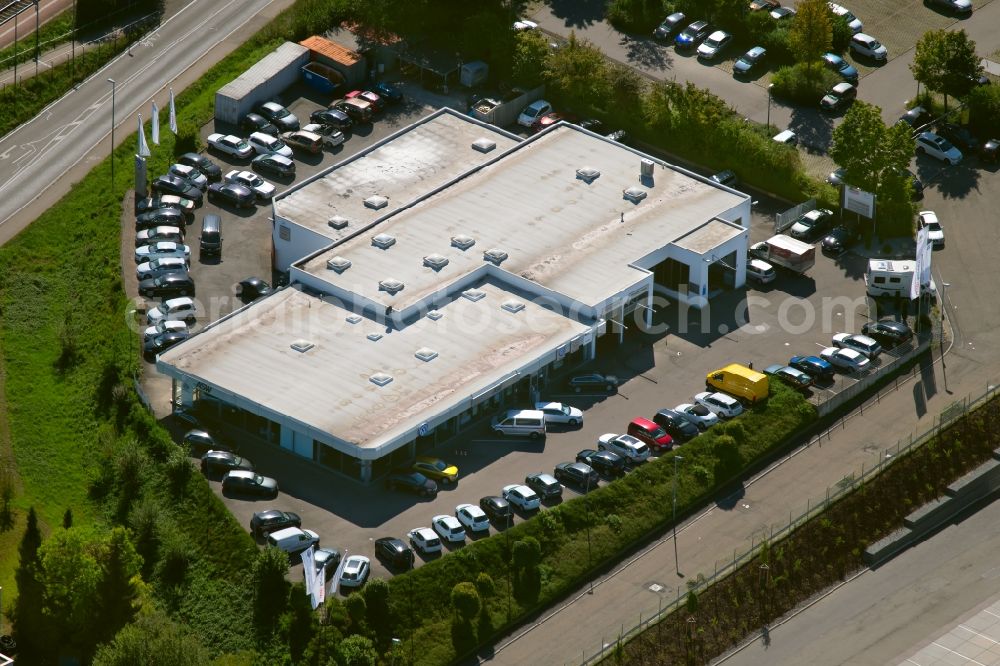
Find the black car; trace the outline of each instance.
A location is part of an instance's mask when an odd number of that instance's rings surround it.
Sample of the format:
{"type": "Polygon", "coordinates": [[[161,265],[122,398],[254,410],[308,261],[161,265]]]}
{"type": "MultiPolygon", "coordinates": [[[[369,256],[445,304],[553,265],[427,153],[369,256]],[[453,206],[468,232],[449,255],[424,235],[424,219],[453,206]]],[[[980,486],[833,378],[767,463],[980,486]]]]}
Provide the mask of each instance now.
{"type": "Polygon", "coordinates": [[[254,467],[252,463],[247,459],[228,451],[216,450],[210,450],[203,455],[201,459],[201,469],[204,474],[216,474],[222,472],[237,470],[253,471],[254,467]]]}
{"type": "Polygon", "coordinates": [[[874,339],[884,346],[890,347],[905,343],[912,339],[913,332],[906,322],[889,319],[882,319],[872,322],[868,322],[863,325],[862,329],[862,333],[874,339]]]}
{"type": "Polygon", "coordinates": [[[235,492],[250,495],[276,497],[279,491],[277,482],[273,478],[267,477],[246,470],[233,470],[226,473],[222,480],[222,490],[225,495],[235,492]]]}
{"type": "Polygon", "coordinates": [[[963,151],[972,152],[978,151],[980,143],[978,139],[966,128],[953,123],[941,123],[934,132],[943,137],[963,151]]]}
{"type": "Polygon", "coordinates": [[[924,0],[928,5],[934,8],[960,15],[971,15],[973,10],[972,4],[961,0],[924,0]]]}
{"type": "Polygon", "coordinates": [[[273,509],[254,513],[250,522],[250,530],[252,535],[256,538],[260,538],[272,532],[289,527],[301,527],[301,519],[297,514],[273,509]]]}
{"type": "Polygon", "coordinates": [[[159,226],[172,226],[184,229],[187,219],[184,213],[180,209],[174,208],[159,208],[161,209],[151,210],[137,215],[135,225],[136,231],[152,228],[159,226]]]}
{"type": "Polygon", "coordinates": [[[310,118],[310,122],[333,127],[342,131],[348,130],[352,127],[353,122],[349,116],[344,112],[337,109],[321,109],[311,113],[310,118]]]}
{"type": "Polygon", "coordinates": [[[498,524],[505,525],[513,518],[513,510],[507,500],[498,496],[488,496],[480,499],[479,504],[480,507],[491,521],[498,524]]]}
{"type": "Polygon", "coordinates": [[[279,176],[294,176],[296,169],[295,161],[285,156],[272,153],[265,153],[254,158],[251,163],[251,168],[256,171],[263,172],[279,176]]]}
{"type": "Polygon", "coordinates": [[[180,197],[193,201],[196,206],[200,206],[205,196],[202,191],[182,178],[168,174],[159,177],[150,184],[149,189],[160,194],[175,194],[180,197]]]}
{"type": "Polygon", "coordinates": [[[191,276],[185,272],[171,272],[152,278],[141,280],[138,286],[140,295],[151,298],[169,298],[179,296],[195,295],[195,285],[191,276]]]}
{"type": "Polygon", "coordinates": [[[995,163],[1000,161],[1000,140],[996,139],[990,139],[984,143],[980,151],[980,157],[984,162],[995,163]]]}
{"type": "Polygon", "coordinates": [[[313,558],[316,572],[324,571],[325,581],[329,582],[336,572],[342,559],[342,554],[339,550],[325,547],[315,549],[313,558]]]}
{"type": "Polygon", "coordinates": [[[604,390],[610,392],[616,389],[619,384],[619,380],[616,376],[597,373],[590,373],[575,376],[569,379],[568,386],[578,393],[585,389],[588,390],[604,390]]]}
{"type": "Polygon", "coordinates": [[[385,481],[385,488],[392,490],[404,490],[425,497],[435,497],[438,492],[438,484],[434,481],[430,479],[418,472],[407,470],[399,470],[390,474],[385,481]]]}
{"type": "Polygon", "coordinates": [[[228,446],[222,443],[216,438],[206,431],[198,429],[194,429],[185,433],[183,437],[182,442],[190,454],[202,454],[210,450],[228,450],[228,446]]]}
{"type": "Polygon", "coordinates": [[[922,182],[914,173],[907,169],[904,169],[906,178],[908,178],[911,186],[911,195],[913,200],[918,200],[923,198],[924,186],[922,182]]]}
{"type": "Polygon", "coordinates": [[[856,228],[852,225],[838,225],[825,236],[821,242],[821,250],[824,254],[832,256],[839,256],[843,254],[860,239],[860,235],[856,228]]]}
{"type": "Polygon", "coordinates": [[[388,566],[404,569],[412,568],[415,558],[413,550],[407,546],[405,542],[397,538],[391,537],[384,537],[375,540],[375,556],[381,561],[388,566]]]}
{"type": "Polygon", "coordinates": [[[609,451],[602,451],[590,449],[584,449],[579,452],[576,457],[576,461],[584,463],[588,465],[596,471],[607,476],[617,477],[623,475],[626,470],[626,462],[624,458],[613,452],[609,451]]]}
{"type": "Polygon", "coordinates": [[[794,356],[790,358],[788,365],[791,367],[806,373],[816,379],[831,380],[835,375],[835,369],[830,363],[817,356],[794,356]]]}
{"type": "Polygon", "coordinates": [[[675,37],[675,47],[679,50],[691,50],[695,48],[705,40],[711,32],[711,28],[707,21],[697,21],[692,23],[685,28],[675,37]]]}
{"type": "MultiPolygon", "coordinates": [[[[137,219],[144,214],[154,211],[165,209],[171,209],[179,211],[183,216],[185,220],[185,224],[192,222],[194,217],[193,208],[188,207],[188,201],[193,207],[193,202],[189,202],[186,198],[170,195],[170,200],[160,196],[145,197],[136,200],[135,205],[137,219]]],[[[185,226],[183,225],[173,225],[176,226],[185,226]]]]}
{"type": "Polygon", "coordinates": [[[274,102],[266,102],[259,105],[256,110],[258,114],[278,127],[283,132],[300,130],[300,126],[298,118],[283,106],[274,102]]]}
{"type": "Polygon", "coordinates": [[[403,101],[404,97],[403,92],[395,86],[386,82],[376,82],[370,89],[375,93],[392,104],[397,104],[403,101]]]}
{"type": "Polygon", "coordinates": [[[220,200],[226,203],[229,203],[241,208],[254,208],[256,201],[256,194],[249,189],[241,185],[233,183],[226,183],[222,184],[216,183],[209,186],[207,193],[209,200],[220,200]]]}
{"type": "Polygon", "coordinates": [[[240,127],[247,135],[257,132],[261,132],[273,136],[279,135],[279,129],[271,122],[262,116],[256,113],[250,113],[245,116],[241,122],[240,127]]]}
{"type": "Polygon", "coordinates": [[[915,129],[921,128],[929,123],[933,120],[933,116],[924,108],[919,105],[910,109],[901,116],[897,123],[904,122],[915,129]]]}
{"type": "Polygon", "coordinates": [[[592,468],[588,464],[580,462],[563,462],[555,466],[553,474],[556,480],[565,485],[567,482],[571,482],[586,490],[598,487],[600,479],[600,475],[592,468]]]}
{"type": "Polygon", "coordinates": [[[687,19],[686,14],[679,12],[675,12],[668,16],[658,25],[653,34],[654,38],[664,40],[669,39],[684,23],[687,19]]]}
{"type": "Polygon", "coordinates": [[[187,340],[190,336],[190,332],[184,331],[166,332],[149,339],[143,343],[143,353],[147,358],[154,357],[175,345],[187,340]]]}
{"type": "Polygon", "coordinates": [[[675,411],[670,409],[662,409],[655,414],[652,421],[661,427],[678,443],[688,441],[699,434],[699,430],[696,425],[682,415],[675,411]]]}
{"type": "Polygon", "coordinates": [[[222,173],[221,168],[205,156],[198,153],[186,153],[177,158],[177,163],[193,167],[197,169],[211,181],[219,181],[222,177],[222,173]]]}
{"type": "Polygon", "coordinates": [[[272,288],[268,283],[261,279],[256,277],[250,277],[239,282],[236,288],[236,293],[243,303],[248,303],[272,292],[272,288]]]}
{"type": "Polygon", "coordinates": [[[551,475],[546,473],[534,473],[526,476],[523,483],[538,494],[542,501],[561,498],[563,489],[561,484],[551,475]]]}
{"type": "Polygon", "coordinates": [[[737,175],[731,170],[725,170],[708,177],[713,181],[717,183],[728,187],[735,188],[739,183],[737,175]]]}

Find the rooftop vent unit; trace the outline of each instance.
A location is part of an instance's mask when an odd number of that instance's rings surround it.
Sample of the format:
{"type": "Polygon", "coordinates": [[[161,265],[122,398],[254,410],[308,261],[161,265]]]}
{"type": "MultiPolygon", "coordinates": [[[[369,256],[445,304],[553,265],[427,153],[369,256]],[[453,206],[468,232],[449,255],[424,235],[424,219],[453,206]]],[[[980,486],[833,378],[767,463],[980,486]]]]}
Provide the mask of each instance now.
{"type": "Polygon", "coordinates": [[[447,258],[439,254],[431,254],[423,258],[424,265],[437,271],[445,267],[450,262],[447,258]]]}
{"type": "Polygon", "coordinates": [[[386,385],[393,381],[393,377],[386,373],[375,373],[369,377],[369,381],[381,387],[386,385]]]}
{"type": "Polygon", "coordinates": [[[352,266],[352,262],[349,260],[339,255],[332,258],[327,261],[327,268],[336,272],[339,274],[342,273],[352,266]]]}
{"type": "Polygon", "coordinates": [[[469,289],[461,293],[463,297],[471,301],[476,302],[486,297],[486,293],[480,290],[476,289],[469,289]]]}
{"type": "Polygon", "coordinates": [[[651,160],[643,158],[641,161],[640,168],[641,177],[645,179],[646,178],[652,178],[654,169],[654,162],[651,160]]]}
{"type": "Polygon", "coordinates": [[[380,195],[374,195],[365,199],[364,202],[366,207],[376,210],[380,210],[388,205],[388,198],[380,195]]]}
{"type": "Polygon", "coordinates": [[[484,251],[484,259],[498,265],[508,258],[508,254],[502,250],[494,248],[484,251]]]}
{"type": "Polygon", "coordinates": [[[584,181],[588,184],[590,184],[600,176],[600,171],[592,167],[585,167],[577,169],[576,174],[577,178],[584,181]]]}
{"type": "Polygon", "coordinates": [[[373,245],[381,249],[387,249],[396,243],[395,237],[385,233],[380,233],[372,238],[372,245],[373,245]]]}
{"type": "Polygon", "coordinates": [[[524,303],[513,299],[511,299],[504,302],[501,307],[505,310],[511,313],[517,313],[525,309],[524,303]]]}
{"type": "Polygon", "coordinates": [[[328,225],[332,228],[338,230],[342,230],[348,226],[348,219],[340,215],[336,215],[329,218],[328,225]]]}
{"type": "Polygon", "coordinates": [[[381,333],[374,332],[369,334],[366,337],[367,339],[374,342],[379,340],[383,337],[381,333]]]}
{"type": "Polygon", "coordinates": [[[353,314],[346,317],[346,321],[351,324],[356,324],[362,322],[362,317],[355,314],[353,314]]]}
{"type": "Polygon", "coordinates": [[[314,343],[304,339],[298,339],[291,343],[291,348],[295,351],[303,353],[311,349],[315,346],[314,343]]]}
{"type": "Polygon", "coordinates": [[[427,313],[427,317],[433,321],[436,321],[443,317],[443,313],[436,310],[432,310],[427,313]]]}
{"type": "Polygon", "coordinates": [[[496,145],[495,141],[485,138],[478,139],[472,143],[472,148],[481,153],[487,153],[495,149],[496,145]]]}
{"type": "Polygon", "coordinates": [[[391,296],[404,289],[404,283],[398,280],[389,278],[390,279],[385,279],[379,282],[379,289],[388,292],[391,296]]]}
{"type": "Polygon", "coordinates": [[[636,204],[645,198],[646,198],[647,194],[645,190],[641,188],[633,186],[623,190],[623,197],[636,204]]]}
{"type": "Polygon", "coordinates": [[[452,245],[464,251],[475,245],[476,240],[467,235],[455,235],[451,240],[452,245]]]}
{"type": "Polygon", "coordinates": [[[415,353],[416,358],[425,362],[429,362],[438,356],[438,352],[431,349],[425,347],[418,349],[415,353]]]}

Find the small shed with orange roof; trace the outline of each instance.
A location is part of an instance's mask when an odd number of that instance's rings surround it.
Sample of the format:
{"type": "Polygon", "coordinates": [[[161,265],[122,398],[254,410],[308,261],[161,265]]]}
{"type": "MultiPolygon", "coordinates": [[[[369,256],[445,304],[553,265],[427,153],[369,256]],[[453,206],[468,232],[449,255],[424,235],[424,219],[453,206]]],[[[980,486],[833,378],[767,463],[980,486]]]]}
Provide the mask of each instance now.
{"type": "Polygon", "coordinates": [[[364,56],[342,45],[320,36],[312,36],[301,41],[300,45],[310,50],[310,59],[338,71],[343,77],[346,84],[353,87],[363,82],[367,77],[367,65],[364,56]]]}

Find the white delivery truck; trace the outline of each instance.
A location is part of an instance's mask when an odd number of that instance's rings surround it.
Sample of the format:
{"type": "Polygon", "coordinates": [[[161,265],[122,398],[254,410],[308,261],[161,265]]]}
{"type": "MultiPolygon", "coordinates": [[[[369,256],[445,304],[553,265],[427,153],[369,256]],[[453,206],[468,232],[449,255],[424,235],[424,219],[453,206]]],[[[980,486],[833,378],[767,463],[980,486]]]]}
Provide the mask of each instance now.
{"type": "MultiPolygon", "coordinates": [[[[865,278],[867,293],[871,296],[876,297],[889,296],[910,298],[911,286],[916,265],[915,260],[900,260],[870,259],[865,278]]],[[[936,286],[932,277],[929,284],[922,287],[922,294],[936,297],[936,286]]]]}
{"type": "Polygon", "coordinates": [[[800,274],[804,273],[815,264],[815,249],[813,245],[792,238],[786,235],[778,234],[765,241],[752,245],[750,249],[751,256],[800,274]]]}

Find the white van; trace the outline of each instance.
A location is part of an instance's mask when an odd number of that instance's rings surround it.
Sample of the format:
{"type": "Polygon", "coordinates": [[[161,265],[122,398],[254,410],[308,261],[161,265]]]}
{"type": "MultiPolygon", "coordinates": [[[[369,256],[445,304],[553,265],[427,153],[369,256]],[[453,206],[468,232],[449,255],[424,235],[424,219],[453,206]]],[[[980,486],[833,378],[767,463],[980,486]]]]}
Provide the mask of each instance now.
{"type": "Polygon", "coordinates": [[[295,527],[290,527],[270,533],[267,537],[267,545],[273,547],[277,548],[289,554],[299,553],[313,545],[318,544],[320,539],[317,533],[310,530],[305,530],[295,527]]]}
{"type": "Polygon", "coordinates": [[[495,432],[501,435],[508,436],[528,437],[532,439],[537,439],[545,436],[545,414],[539,410],[509,410],[505,413],[494,417],[492,421],[492,427],[495,432]]]}

